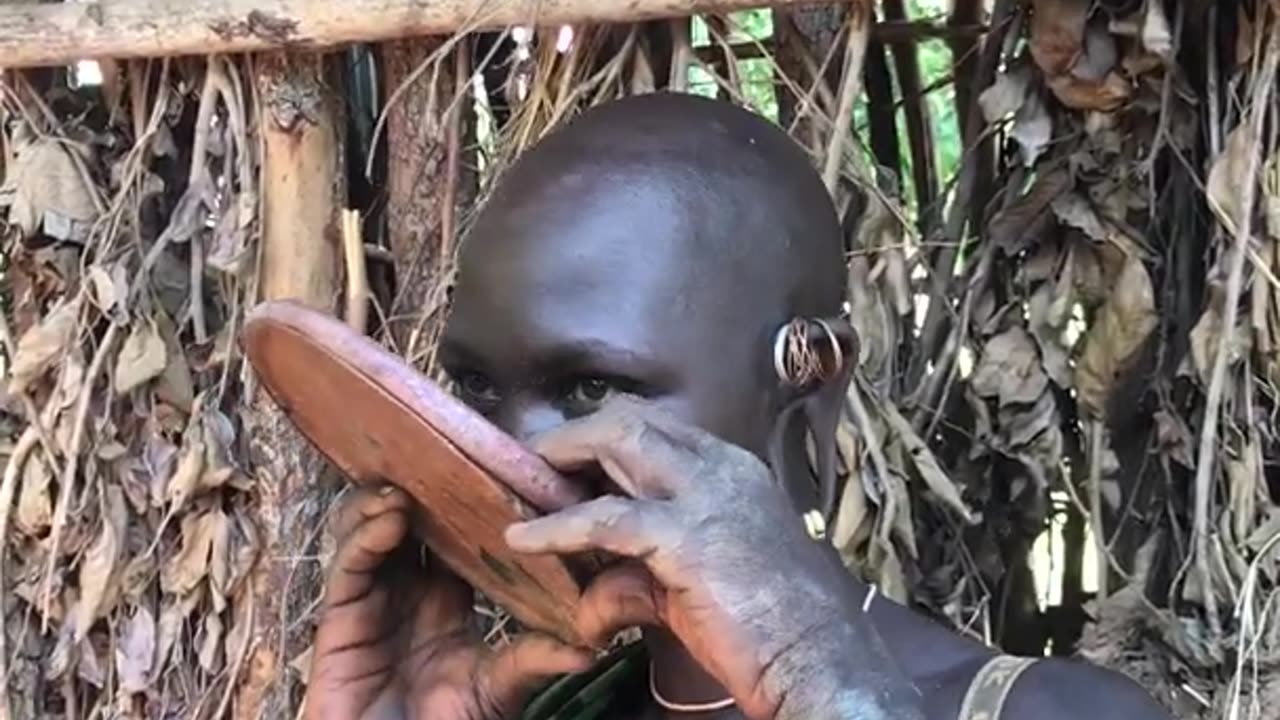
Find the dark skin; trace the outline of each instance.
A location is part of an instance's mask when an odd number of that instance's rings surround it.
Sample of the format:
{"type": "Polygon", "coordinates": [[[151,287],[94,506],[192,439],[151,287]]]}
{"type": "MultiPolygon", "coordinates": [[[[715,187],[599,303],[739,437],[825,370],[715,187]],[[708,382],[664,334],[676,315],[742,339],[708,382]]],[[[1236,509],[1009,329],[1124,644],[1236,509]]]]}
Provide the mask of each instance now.
{"type": "MultiPolygon", "coordinates": [[[[838,222],[820,183],[799,151],[770,126],[730,106],[683,96],[645,96],[594,111],[529,152],[495,192],[464,245],[454,306],[441,356],[467,402],[564,471],[607,476],[612,493],[508,529],[508,544],[529,554],[605,551],[625,559],[593,580],[581,600],[577,618],[581,635],[601,644],[621,628],[642,626],[662,696],[684,704],[734,698],[734,707],[708,714],[672,713],[651,702],[637,704],[634,718],[955,718],[971,679],[992,652],[882,597],[863,610],[868,588],[848,574],[830,546],[808,537],[798,514],[821,503],[794,423],[808,422],[821,449],[834,442],[820,413],[806,411],[845,393],[848,372],[805,394],[784,387],[773,374],[768,345],[777,327],[793,316],[832,316],[838,310],[843,279],[838,222]]],[[[548,676],[587,669],[593,655],[532,632],[497,652],[484,647],[469,626],[470,591],[445,570],[406,551],[408,500],[398,492],[357,492],[344,511],[315,648],[307,711],[312,720],[494,719],[516,717],[531,691],[548,676]]],[[[1031,668],[1013,688],[1004,717],[1152,719],[1169,717],[1138,688],[1117,675],[1081,664],[1049,659],[1031,668]]]]}

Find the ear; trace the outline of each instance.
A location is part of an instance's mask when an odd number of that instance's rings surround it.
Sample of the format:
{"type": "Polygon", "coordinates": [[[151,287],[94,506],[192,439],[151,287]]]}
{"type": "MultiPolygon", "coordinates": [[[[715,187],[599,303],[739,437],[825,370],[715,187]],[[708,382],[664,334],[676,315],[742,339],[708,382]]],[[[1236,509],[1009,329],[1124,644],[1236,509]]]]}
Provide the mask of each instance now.
{"type": "MultiPolygon", "coordinates": [[[[786,399],[770,433],[768,452],[770,465],[794,501],[798,512],[808,512],[816,507],[829,525],[832,521],[838,493],[836,434],[846,404],[847,392],[855,370],[860,349],[855,331],[845,318],[822,318],[838,342],[842,363],[832,368],[834,372],[804,388],[783,387],[783,395],[786,399]],[[812,458],[808,451],[812,441],[812,458]]],[[[814,351],[830,354],[829,339],[825,332],[816,336],[814,351]]],[[[779,383],[785,386],[785,381],[780,378],[779,383]]]]}

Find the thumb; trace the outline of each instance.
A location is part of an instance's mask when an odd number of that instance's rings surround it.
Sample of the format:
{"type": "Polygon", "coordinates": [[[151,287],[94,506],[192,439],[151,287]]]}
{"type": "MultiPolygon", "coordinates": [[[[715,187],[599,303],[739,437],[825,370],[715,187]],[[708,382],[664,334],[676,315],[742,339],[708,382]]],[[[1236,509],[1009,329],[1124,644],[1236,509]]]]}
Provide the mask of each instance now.
{"type": "Polygon", "coordinates": [[[582,672],[588,669],[594,660],[590,651],[571,647],[549,636],[530,632],[499,651],[489,659],[488,672],[482,675],[477,690],[487,706],[497,709],[502,717],[518,715],[530,693],[545,680],[557,675],[582,672]]]}

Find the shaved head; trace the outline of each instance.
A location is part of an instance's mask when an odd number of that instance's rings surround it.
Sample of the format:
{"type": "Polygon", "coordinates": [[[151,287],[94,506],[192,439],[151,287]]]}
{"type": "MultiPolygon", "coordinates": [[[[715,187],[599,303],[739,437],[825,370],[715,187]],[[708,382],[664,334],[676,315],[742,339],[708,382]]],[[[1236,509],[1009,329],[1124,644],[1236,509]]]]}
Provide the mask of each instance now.
{"type": "Polygon", "coordinates": [[[516,437],[525,438],[592,410],[612,391],[644,395],[711,432],[763,456],[774,424],[788,399],[773,371],[770,348],[775,330],[794,316],[832,316],[840,311],[845,277],[840,226],[828,193],[800,147],[765,119],[729,104],[683,94],[647,94],[591,109],[526,152],[501,180],[461,246],[458,283],[440,357],[466,400],[516,437]]]}

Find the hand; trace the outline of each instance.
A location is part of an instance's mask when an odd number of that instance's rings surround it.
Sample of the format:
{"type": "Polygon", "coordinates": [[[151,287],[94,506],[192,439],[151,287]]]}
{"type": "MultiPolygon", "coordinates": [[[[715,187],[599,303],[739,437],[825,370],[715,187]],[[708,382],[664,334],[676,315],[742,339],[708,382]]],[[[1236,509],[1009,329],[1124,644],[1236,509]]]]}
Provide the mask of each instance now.
{"type": "Polygon", "coordinates": [[[407,543],[409,497],[389,487],[383,491],[358,490],[345,506],[337,524],[339,546],[328,580],[313,655],[305,712],[307,720],[496,720],[518,715],[528,693],[541,680],[557,674],[582,671],[590,665],[590,653],[569,648],[545,636],[530,634],[498,652],[490,651],[473,632],[470,588],[436,564],[425,570],[415,543],[407,543]]]}
{"type": "Polygon", "coordinates": [[[585,589],[576,620],[583,637],[600,643],[620,629],[637,625],[665,626],[736,701],[749,718],[918,717],[918,692],[894,667],[852,591],[851,580],[830,547],[813,541],[767,467],[751,454],[631,399],[614,401],[595,414],[567,424],[534,441],[533,448],[563,472],[598,465],[627,496],[605,496],[507,529],[507,541],[514,550],[531,553],[574,553],[600,550],[633,560],[605,571],[585,589]]]}

